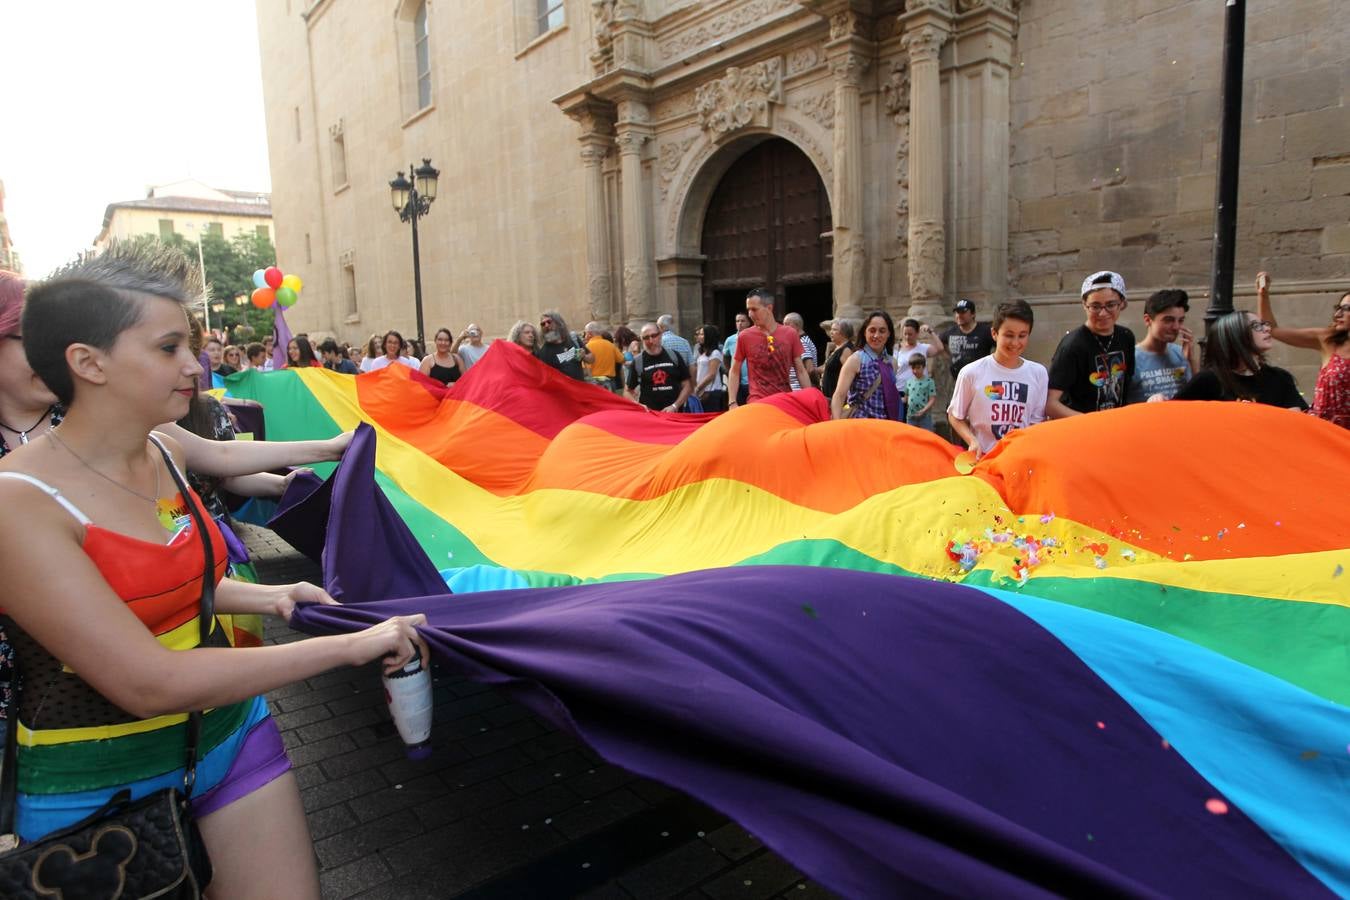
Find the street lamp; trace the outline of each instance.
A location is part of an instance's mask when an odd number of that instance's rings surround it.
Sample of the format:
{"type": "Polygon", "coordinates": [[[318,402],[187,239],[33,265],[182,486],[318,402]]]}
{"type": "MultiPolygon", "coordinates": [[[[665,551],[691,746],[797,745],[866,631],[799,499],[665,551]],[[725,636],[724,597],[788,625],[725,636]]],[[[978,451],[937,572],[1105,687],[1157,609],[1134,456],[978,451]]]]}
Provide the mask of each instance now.
{"type": "Polygon", "coordinates": [[[420,259],[417,223],[419,218],[427,214],[436,195],[439,171],[432,166],[428,158],[423,158],[423,164],[415,168],[410,164],[406,175],[401,171],[389,182],[393,207],[402,221],[411,223],[417,333],[418,347],[424,347],[424,326],[420,271],[420,259]]]}

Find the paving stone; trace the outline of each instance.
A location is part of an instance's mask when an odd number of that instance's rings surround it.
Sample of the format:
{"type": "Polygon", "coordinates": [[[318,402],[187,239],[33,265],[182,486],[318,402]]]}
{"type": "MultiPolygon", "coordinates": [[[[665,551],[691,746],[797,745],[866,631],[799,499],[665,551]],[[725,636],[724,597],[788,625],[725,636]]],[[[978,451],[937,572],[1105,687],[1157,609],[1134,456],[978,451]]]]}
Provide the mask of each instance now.
{"type": "Polygon", "coordinates": [[[483,812],[478,818],[485,823],[510,829],[515,828],[548,827],[546,820],[583,802],[580,798],[560,781],[535,792],[498,805],[483,812]]]}
{"type": "Polygon", "coordinates": [[[327,777],[319,768],[317,764],[292,769],[299,788],[302,792],[306,789],[327,781],[327,777]]]}
{"type": "Polygon", "coordinates": [[[303,765],[337,755],[349,752],[355,748],[351,736],[340,734],[318,742],[302,743],[297,731],[282,734],[292,763],[296,765],[303,765]]]}
{"type": "Polygon", "coordinates": [[[329,778],[340,778],[353,773],[378,766],[391,761],[404,759],[404,751],[400,742],[386,741],[365,748],[361,748],[325,759],[321,763],[323,770],[329,778]]]}
{"type": "Polygon", "coordinates": [[[777,856],[768,852],[763,852],[730,871],[702,885],[703,892],[716,900],[768,900],[795,884],[802,881],[801,873],[777,856]]]}
{"type": "Polygon", "coordinates": [[[300,793],[306,813],[386,787],[388,783],[378,771],[370,770],[354,774],[342,779],[329,780],[300,793]]]}
{"type": "Polygon", "coordinates": [[[472,755],[477,756],[493,753],[507,747],[511,747],[541,733],[541,726],[532,720],[523,720],[502,728],[489,730],[467,738],[463,742],[464,749],[472,755]]]}
{"type": "Polygon", "coordinates": [[[611,825],[651,806],[630,790],[620,789],[590,800],[559,813],[553,817],[552,825],[570,839],[577,838],[611,825]]]}
{"type": "Polygon", "coordinates": [[[763,847],[761,842],[738,824],[730,823],[707,834],[705,840],[730,859],[735,860],[740,860],[759,850],[763,847]]]}
{"type": "Polygon", "coordinates": [[[353,690],[345,685],[334,685],[324,688],[313,688],[306,684],[306,690],[286,695],[272,695],[280,698],[277,705],[281,712],[287,713],[324,703],[344,697],[353,696],[353,690]]]}
{"type": "Polygon", "coordinates": [[[371,887],[389,879],[392,875],[387,866],[374,853],[339,867],[321,872],[320,877],[321,894],[327,900],[343,900],[371,887]]]}
{"type": "Polygon", "coordinates": [[[373,709],[366,709],[340,716],[335,716],[311,725],[303,726],[297,729],[303,742],[308,743],[350,732],[363,725],[369,725],[384,718],[381,713],[373,709]]]}
{"type": "Polygon", "coordinates": [[[519,720],[531,718],[532,714],[528,708],[514,703],[507,703],[501,706],[484,711],[483,718],[488,721],[491,726],[503,726],[519,720]]]}
{"type": "Polygon", "coordinates": [[[320,704],[298,709],[292,712],[285,712],[273,716],[278,728],[284,732],[332,718],[332,714],[324,705],[320,704]]]}
{"type": "Polygon", "coordinates": [[[367,823],[367,827],[350,829],[315,842],[315,848],[320,864],[324,869],[335,868],[376,851],[383,847],[424,833],[425,829],[417,817],[406,812],[399,812],[367,823]]]}
{"type": "MultiPolygon", "coordinates": [[[[502,776],[502,780],[519,794],[526,794],[552,783],[559,779],[567,779],[591,769],[590,762],[581,755],[574,751],[559,754],[502,776]]],[[[521,748],[528,754],[529,750],[528,745],[521,748]]]]}
{"type": "Polygon", "coordinates": [[[813,882],[801,880],[793,886],[779,895],[779,900],[838,900],[838,896],[820,885],[813,882]]]}
{"type": "Polygon", "coordinates": [[[569,786],[582,797],[591,798],[604,794],[637,780],[637,776],[619,767],[604,763],[601,763],[574,778],[569,780],[569,786]]]}
{"type": "Polygon", "coordinates": [[[358,824],[355,816],[343,803],[310,812],[307,816],[312,838],[317,841],[342,831],[358,824]]]}
{"type": "Polygon", "coordinates": [[[639,898],[655,900],[676,896],[724,868],[727,862],[715,849],[700,841],[696,840],[685,844],[679,848],[633,870],[618,879],[619,885],[639,898]]]}
{"type": "Polygon", "coordinates": [[[421,803],[413,809],[427,829],[436,828],[454,821],[460,820],[513,799],[516,795],[497,778],[466,787],[456,789],[441,797],[421,803]]]}
{"type": "Polygon", "coordinates": [[[579,741],[571,735],[560,731],[552,730],[547,733],[526,742],[522,746],[522,750],[528,755],[536,759],[544,759],[566,751],[578,752],[581,745],[579,741]]]}
{"type": "MultiPolygon", "coordinates": [[[[395,782],[388,787],[352,799],[347,803],[360,821],[367,822],[382,818],[397,811],[407,810],[423,802],[445,796],[451,791],[434,773],[406,782],[395,782]]],[[[415,818],[415,814],[409,811],[406,815],[415,818]]]]}

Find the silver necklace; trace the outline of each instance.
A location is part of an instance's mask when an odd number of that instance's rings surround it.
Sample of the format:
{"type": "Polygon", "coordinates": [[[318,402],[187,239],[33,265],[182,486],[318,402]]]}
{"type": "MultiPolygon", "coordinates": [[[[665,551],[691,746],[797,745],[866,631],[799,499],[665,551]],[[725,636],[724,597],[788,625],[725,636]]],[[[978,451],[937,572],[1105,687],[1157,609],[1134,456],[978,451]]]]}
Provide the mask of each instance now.
{"type": "Polygon", "coordinates": [[[1094,332],[1092,334],[1104,356],[1109,356],[1114,343],[1115,331],[1113,325],[1112,333],[1103,345],[1101,337],[1094,332]]]}
{"type": "Polygon", "coordinates": [[[148,496],[114,479],[95,468],[57,436],[56,431],[52,430],[47,434],[50,438],[72,455],[75,459],[92,472],[117,487],[153,504],[158,505],[158,498],[160,490],[161,478],[159,465],[154,465],[155,477],[155,497],[148,496]]]}

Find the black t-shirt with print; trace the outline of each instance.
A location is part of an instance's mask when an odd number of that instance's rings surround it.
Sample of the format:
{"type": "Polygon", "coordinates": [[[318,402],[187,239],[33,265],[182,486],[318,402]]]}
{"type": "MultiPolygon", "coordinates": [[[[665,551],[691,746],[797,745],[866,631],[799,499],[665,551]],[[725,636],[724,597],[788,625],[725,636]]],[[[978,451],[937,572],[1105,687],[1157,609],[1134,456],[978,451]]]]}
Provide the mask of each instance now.
{"type": "Polygon", "coordinates": [[[653,357],[644,350],[640,353],[635,365],[629,372],[628,381],[629,390],[637,390],[640,403],[650,409],[659,411],[673,404],[679,395],[682,381],[689,378],[688,366],[674,359],[665,349],[653,357]]]}
{"type": "Polygon", "coordinates": [[[583,351],[569,341],[555,342],[545,341],[536,352],[537,357],[542,361],[574,379],[582,380],[584,376],[582,367],[583,351]]]}
{"type": "Polygon", "coordinates": [[[1048,389],[1062,391],[1061,402],[1073,410],[1084,413],[1126,406],[1127,390],[1135,369],[1135,337],[1128,328],[1116,325],[1109,339],[1095,334],[1084,325],[1067,333],[1060,341],[1049,368],[1048,389]]]}
{"type": "Polygon", "coordinates": [[[1271,366],[1262,366],[1254,375],[1235,375],[1240,390],[1237,395],[1226,389],[1212,369],[1202,369],[1177,394],[1175,400],[1219,400],[1226,401],[1243,400],[1285,408],[1307,409],[1308,405],[1298,391],[1296,382],[1292,374],[1282,368],[1271,366]]]}
{"type": "Polygon", "coordinates": [[[940,339],[947,349],[951,359],[951,374],[954,379],[962,367],[976,360],[991,354],[996,346],[989,323],[977,321],[970,333],[963,332],[958,325],[953,324],[941,333],[940,339]]]}

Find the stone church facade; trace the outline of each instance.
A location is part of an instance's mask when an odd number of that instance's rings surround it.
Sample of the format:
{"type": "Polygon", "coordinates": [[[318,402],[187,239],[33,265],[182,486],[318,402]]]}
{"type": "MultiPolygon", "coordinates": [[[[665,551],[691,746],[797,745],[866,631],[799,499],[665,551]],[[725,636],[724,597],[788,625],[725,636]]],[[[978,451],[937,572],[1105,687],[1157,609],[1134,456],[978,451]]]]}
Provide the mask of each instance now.
{"type": "MultiPolygon", "coordinates": [[[[1218,121],[1223,5],[1195,0],[715,0],[501,0],[468,6],[421,0],[258,0],[278,252],[283,268],[303,274],[308,288],[291,317],[298,326],[355,340],[390,327],[413,330],[410,234],[389,205],[387,182],[399,168],[428,156],[441,171],[439,195],[420,227],[427,329],[477,320],[494,335],[550,306],[581,322],[631,323],[674,312],[686,334],[705,320],[725,327],[747,287],[763,282],[811,321],[880,307],[937,323],[959,297],[976,298],[983,313],[1005,297],[1025,297],[1039,309],[1033,357],[1046,359],[1059,333],[1079,320],[1076,291],[1083,275],[1105,267],[1124,273],[1134,300],[1167,285],[1202,291],[1208,280],[1218,121]]],[[[1321,322],[1323,300],[1350,276],[1350,29],[1333,0],[1255,0],[1249,4],[1238,259],[1240,289],[1260,267],[1272,270],[1294,321],[1321,322]]],[[[1137,327],[1142,303],[1132,303],[1124,321],[1137,327]]]]}

